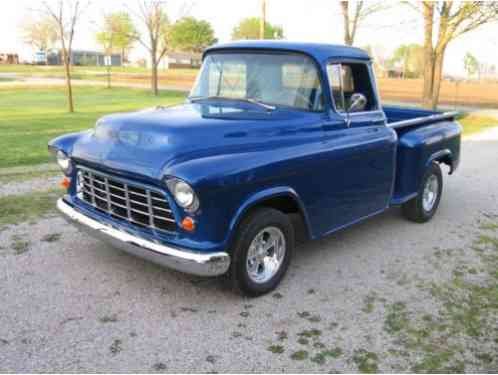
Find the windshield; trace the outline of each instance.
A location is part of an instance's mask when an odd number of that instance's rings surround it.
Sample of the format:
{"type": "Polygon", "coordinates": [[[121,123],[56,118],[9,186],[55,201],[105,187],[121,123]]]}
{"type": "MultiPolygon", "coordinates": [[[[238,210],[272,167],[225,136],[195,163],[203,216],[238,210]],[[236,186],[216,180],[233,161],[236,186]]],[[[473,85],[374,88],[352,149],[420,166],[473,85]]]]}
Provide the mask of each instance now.
{"type": "Polygon", "coordinates": [[[205,58],[200,72],[190,95],[191,100],[215,97],[221,99],[252,101],[277,106],[285,106],[310,111],[322,111],[322,91],[318,71],[312,60],[306,55],[285,53],[252,53],[211,53],[205,58]]]}

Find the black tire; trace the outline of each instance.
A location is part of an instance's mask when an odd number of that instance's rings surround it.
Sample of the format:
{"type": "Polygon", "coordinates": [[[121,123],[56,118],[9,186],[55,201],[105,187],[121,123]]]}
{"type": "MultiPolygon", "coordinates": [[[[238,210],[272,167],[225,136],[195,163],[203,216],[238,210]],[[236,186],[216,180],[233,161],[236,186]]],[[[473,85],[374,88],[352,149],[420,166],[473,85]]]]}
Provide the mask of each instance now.
{"type": "Polygon", "coordinates": [[[231,256],[232,260],[228,274],[232,286],[235,291],[244,295],[252,297],[260,296],[269,292],[276,288],[283,278],[289,266],[293,255],[295,238],[294,229],[290,218],[279,210],[264,208],[258,208],[248,214],[242,221],[238,227],[233,243],[231,256]],[[274,275],[268,281],[256,283],[251,278],[247,269],[248,255],[249,248],[254,238],[263,230],[270,227],[275,227],[279,229],[285,238],[285,253],[280,266],[274,275]]]}
{"type": "Polygon", "coordinates": [[[432,162],[428,169],[426,171],[422,179],[418,192],[417,197],[409,201],[402,205],[402,212],[405,217],[410,220],[419,223],[424,223],[430,220],[434,215],[438,208],[442,194],[443,182],[441,169],[438,163],[432,162]],[[438,182],[437,195],[431,209],[427,210],[423,205],[424,190],[430,177],[434,175],[438,182]]]}

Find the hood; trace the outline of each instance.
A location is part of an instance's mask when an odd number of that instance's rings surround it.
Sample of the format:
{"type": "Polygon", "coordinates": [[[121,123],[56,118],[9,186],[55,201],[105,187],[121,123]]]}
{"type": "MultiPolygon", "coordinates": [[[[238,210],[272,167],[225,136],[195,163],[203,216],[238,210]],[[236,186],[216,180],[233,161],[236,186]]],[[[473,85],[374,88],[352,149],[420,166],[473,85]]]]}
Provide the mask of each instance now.
{"type": "Polygon", "coordinates": [[[278,109],[274,111],[268,111],[251,104],[242,103],[226,104],[199,104],[190,103],[169,108],[159,107],[143,111],[105,116],[98,121],[94,131],[85,134],[73,145],[72,156],[75,160],[85,161],[109,168],[138,174],[156,179],[161,178],[164,169],[178,163],[207,155],[211,156],[246,149],[262,142],[270,142],[279,136],[285,136],[285,132],[289,130],[289,124],[297,122],[301,124],[318,114],[278,109]]]}

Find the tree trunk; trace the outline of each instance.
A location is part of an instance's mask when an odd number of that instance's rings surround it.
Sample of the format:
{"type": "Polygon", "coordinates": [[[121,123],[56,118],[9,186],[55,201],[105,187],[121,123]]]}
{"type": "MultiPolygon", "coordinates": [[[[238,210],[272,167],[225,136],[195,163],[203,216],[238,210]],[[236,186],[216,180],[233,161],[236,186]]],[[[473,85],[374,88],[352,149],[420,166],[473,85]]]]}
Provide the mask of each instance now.
{"type": "Polygon", "coordinates": [[[65,74],[67,90],[68,108],[68,112],[73,113],[74,112],[74,108],[73,97],[71,81],[70,62],[70,56],[68,55],[68,51],[64,48],[62,49],[63,55],[63,59],[65,70],[65,74]]]}
{"type": "Polygon", "coordinates": [[[259,33],[260,39],[265,39],[266,23],[266,0],[262,0],[261,3],[261,12],[260,27],[260,31],[259,33]]]}
{"type": "Polygon", "coordinates": [[[107,73],[107,88],[110,89],[111,87],[111,67],[110,65],[106,67],[107,73]]]}
{"type": "Polygon", "coordinates": [[[433,23],[434,5],[431,3],[424,2],[423,6],[424,10],[424,79],[422,99],[422,106],[426,108],[432,108],[432,98],[434,75],[434,55],[432,39],[433,33],[433,23]]]}
{"type": "Polygon", "coordinates": [[[433,89],[431,99],[431,109],[436,109],[438,103],[442,78],[442,72],[444,60],[445,48],[444,46],[438,53],[435,57],[434,66],[433,89]]]}
{"type": "Polygon", "coordinates": [[[422,101],[422,106],[425,108],[432,108],[432,98],[434,86],[434,57],[432,51],[425,54],[424,63],[424,79],[422,101]]]}
{"type": "Polygon", "coordinates": [[[350,27],[349,14],[349,5],[348,1],[341,1],[341,5],[343,17],[344,27],[344,43],[347,45],[351,46],[353,43],[350,32],[349,27],[350,27]]]}
{"type": "Polygon", "coordinates": [[[151,53],[151,70],[152,75],[151,80],[151,88],[154,95],[157,96],[158,94],[158,62],[157,60],[155,51],[151,53]]]}

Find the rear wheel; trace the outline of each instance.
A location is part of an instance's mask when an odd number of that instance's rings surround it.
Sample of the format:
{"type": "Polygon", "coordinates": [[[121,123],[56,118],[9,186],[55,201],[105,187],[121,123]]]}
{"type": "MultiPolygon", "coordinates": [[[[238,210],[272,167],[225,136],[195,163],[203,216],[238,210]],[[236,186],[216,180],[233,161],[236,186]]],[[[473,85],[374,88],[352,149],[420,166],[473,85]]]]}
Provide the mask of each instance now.
{"type": "Polygon", "coordinates": [[[409,201],[402,205],[402,211],[405,217],[415,222],[422,223],[429,221],[434,215],[438,208],[442,192],[443,182],[441,168],[436,162],[432,162],[424,175],[416,198],[409,201]]]}
{"type": "Polygon", "coordinates": [[[277,210],[269,208],[260,208],[249,214],[240,225],[235,238],[232,256],[232,261],[229,273],[232,285],[237,290],[243,294],[250,296],[257,296],[267,293],[275,288],[283,278],[290,264],[294,247],[294,231],[291,221],[287,215],[277,210]]]}

